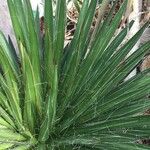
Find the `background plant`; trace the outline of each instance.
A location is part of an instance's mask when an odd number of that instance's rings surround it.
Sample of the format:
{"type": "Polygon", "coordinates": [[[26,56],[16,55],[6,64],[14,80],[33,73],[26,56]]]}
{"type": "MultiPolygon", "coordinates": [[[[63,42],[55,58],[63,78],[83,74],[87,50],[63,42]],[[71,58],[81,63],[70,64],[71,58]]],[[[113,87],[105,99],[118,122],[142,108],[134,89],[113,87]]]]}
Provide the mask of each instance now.
{"type": "Polygon", "coordinates": [[[100,23],[91,43],[90,30],[96,7],[97,1],[85,0],[81,9],[74,37],[69,45],[64,48],[64,40],[66,16],[66,0],[57,1],[56,15],[53,17],[52,0],[45,0],[44,31],[44,37],[40,32],[40,23],[38,9],[34,18],[29,0],[7,0],[13,25],[18,45],[19,54],[17,55],[10,38],[8,42],[1,32],[0,35],[0,64],[1,68],[0,81],[0,149],[39,149],[44,150],[59,149],[63,150],[70,149],[81,150],[100,149],[121,150],[133,149],[148,150],[149,146],[140,144],[142,139],[148,139],[150,134],[150,116],[143,113],[150,107],[149,94],[150,84],[149,69],[133,77],[127,81],[123,81],[126,77],[138,64],[149,51],[150,47],[150,42],[145,43],[135,52],[127,58],[126,56],[136,43],[148,25],[147,23],[127,42],[122,45],[122,43],[133,23],[132,22],[126,27],[114,38],[114,34],[117,29],[123,14],[126,10],[127,0],[125,0],[117,14],[112,18],[115,7],[115,3],[105,20],[100,23]]]}

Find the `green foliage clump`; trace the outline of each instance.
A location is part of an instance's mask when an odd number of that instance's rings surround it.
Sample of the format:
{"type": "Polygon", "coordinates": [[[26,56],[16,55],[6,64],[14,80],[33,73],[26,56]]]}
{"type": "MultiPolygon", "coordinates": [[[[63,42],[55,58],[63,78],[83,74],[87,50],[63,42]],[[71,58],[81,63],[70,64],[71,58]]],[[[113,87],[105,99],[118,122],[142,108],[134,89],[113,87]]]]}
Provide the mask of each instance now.
{"type": "Polygon", "coordinates": [[[106,18],[97,29],[95,36],[91,40],[90,29],[98,0],[84,0],[80,13],[74,37],[69,45],[64,48],[65,27],[66,19],[66,0],[57,0],[56,15],[53,16],[52,0],[45,0],[44,29],[44,36],[41,35],[39,13],[37,8],[36,16],[34,17],[29,0],[7,0],[11,18],[17,41],[19,53],[17,55],[10,38],[8,42],[2,33],[0,33],[0,65],[1,69],[0,76],[0,149],[21,150],[32,149],[47,150],[101,150],[105,149],[110,150],[148,150],[150,147],[140,144],[142,139],[148,139],[150,135],[150,115],[143,115],[146,110],[150,107],[150,101],[148,97],[150,90],[150,81],[149,70],[142,72],[126,81],[124,80],[128,75],[139,63],[148,52],[150,48],[150,41],[144,44],[131,55],[128,58],[127,55],[137,42],[147,26],[148,22],[130,39],[125,43],[123,42],[127,34],[133,23],[132,22],[114,37],[114,35],[119,25],[127,4],[127,0],[125,0],[118,12],[112,19],[113,13],[115,8],[115,4],[106,18]]]}

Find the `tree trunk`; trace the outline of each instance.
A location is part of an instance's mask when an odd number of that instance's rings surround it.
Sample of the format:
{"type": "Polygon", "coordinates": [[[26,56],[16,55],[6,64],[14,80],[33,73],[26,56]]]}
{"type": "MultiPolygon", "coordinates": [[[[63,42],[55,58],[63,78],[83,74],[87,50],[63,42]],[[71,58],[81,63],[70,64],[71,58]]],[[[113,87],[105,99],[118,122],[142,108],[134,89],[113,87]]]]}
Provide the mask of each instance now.
{"type": "MultiPolygon", "coordinates": [[[[150,20],[150,0],[148,0],[145,2],[145,6],[147,9],[145,10],[149,13],[146,13],[142,22],[142,24],[143,24],[148,21],[150,20]]],[[[145,57],[145,58],[141,65],[140,70],[141,68],[141,72],[142,71],[146,69],[150,68],[150,55],[146,56],[145,57]]],[[[150,27],[146,29],[142,37],[141,38],[140,43],[141,41],[141,45],[142,44],[150,40],[150,27]]]]}
{"type": "MultiPolygon", "coordinates": [[[[133,10],[128,19],[130,23],[131,20],[134,20],[135,22],[129,33],[129,38],[130,38],[137,33],[137,32],[140,28],[141,10],[142,12],[142,0],[132,0],[132,2],[133,10]]],[[[139,48],[140,42],[139,40],[137,43],[129,53],[128,56],[129,56],[133,53],[139,48]]],[[[128,76],[126,79],[127,80],[136,75],[137,71],[137,69],[134,69],[128,76]]]]}

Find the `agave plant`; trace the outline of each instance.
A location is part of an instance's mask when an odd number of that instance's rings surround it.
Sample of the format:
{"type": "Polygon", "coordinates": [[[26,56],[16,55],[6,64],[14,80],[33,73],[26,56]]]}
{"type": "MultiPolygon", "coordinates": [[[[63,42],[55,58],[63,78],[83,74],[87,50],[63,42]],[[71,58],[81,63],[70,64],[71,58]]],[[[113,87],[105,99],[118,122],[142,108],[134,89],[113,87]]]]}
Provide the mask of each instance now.
{"type": "Polygon", "coordinates": [[[150,83],[149,70],[142,72],[126,81],[124,80],[133,69],[138,65],[150,48],[150,42],[145,43],[130,56],[126,57],[129,52],[134,46],[148,25],[147,23],[130,39],[126,43],[122,42],[126,36],[128,31],[132,27],[133,21],[118,34],[114,36],[120,22],[123,14],[126,10],[127,0],[124,1],[117,14],[112,18],[115,7],[115,4],[106,18],[97,29],[94,39],[93,38],[91,43],[90,29],[95,10],[97,4],[97,0],[84,0],[79,16],[75,34],[70,44],[64,48],[65,22],[66,20],[66,0],[57,0],[56,16],[53,16],[52,0],[45,0],[44,32],[44,36],[41,36],[39,15],[38,8],[36,14],[35,18],[29,0],[7,0],[11,18],[18,46],[18,51],[14,49],[11,39],[7,41],[2,32],[0,34],[0,65],[1,69],[0,76],[0,149],[21,150],[31,149],[48,150],[93,150],[138,150],[148,150],[150,147],[139,143],[143,140],[149,139],[150,133],[150,116],[143,113],[150,107],[150,101],[148,95],[150,91],[150,83]]]}

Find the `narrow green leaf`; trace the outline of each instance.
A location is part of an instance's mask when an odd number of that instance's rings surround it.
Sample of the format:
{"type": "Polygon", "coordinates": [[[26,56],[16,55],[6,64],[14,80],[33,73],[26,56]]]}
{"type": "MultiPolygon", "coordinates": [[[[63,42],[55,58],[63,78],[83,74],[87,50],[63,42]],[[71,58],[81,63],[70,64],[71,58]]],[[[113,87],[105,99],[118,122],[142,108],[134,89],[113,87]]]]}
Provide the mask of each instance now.
{"type": "Polygon", "coordinates": [[[44,120],[41,126],[40,133],[39,137],[40,141],[46,141],[49,137],[50,133],[54,131],[55,125],[54,127],[56,120],[56,111],[57,101],[58,83],[58,79],[57,66],[55,66],[54,75],[54,77],[51,89],[50,90],[50,95],[48,97],[46,104],[47,104],[46,106],[44,120]]]}
{"type": "Polygon", "coordinates": [[[32,66],[31,61],[29,57],[26,52],[25,48],[23,47],[22,43],[20,43],[20,47],[21,57],[22,60],[21,61],[23,68],[23,78],[25,82],[25,94],[24,111],[24,117],[25,123],[29,128],[29,130],[33,132],[35,131],[36,121],[36,116],[40,118],[40,114],[41,106],[38,101],[41,93],[39,93],[39,89],[40,83],[38,83],[36,82],[35,73],[33,69],[33,64],[32,66]]]}
{"type": "Polygon", "coordinates": [[[9,148],[13,146],[13,144],[9,143],[0,143],[0,150],[4,150],[9,148]]]}
{"type": "Polygon", "coordinates": [[[55,26],[54,31],[55,31],[54,34],[54,47],[55,55],[54,53],[55,58],[54,60],[55,62],[53,63],[57,64],[61,62],[58,62],[61,60],[64,44],[65,32],[66,16],[66,0],[57,0],[56,14],[55,19],[55,24],[54,22],[55,26]]]}

